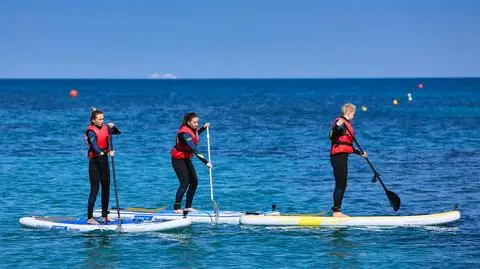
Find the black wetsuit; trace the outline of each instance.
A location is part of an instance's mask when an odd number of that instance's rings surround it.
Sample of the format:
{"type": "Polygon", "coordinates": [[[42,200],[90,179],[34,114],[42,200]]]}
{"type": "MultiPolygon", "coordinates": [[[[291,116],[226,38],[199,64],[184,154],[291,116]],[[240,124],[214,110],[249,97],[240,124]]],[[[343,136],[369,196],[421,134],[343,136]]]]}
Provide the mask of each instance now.
{"type": "MultiPolygon", "coordinates": [[[[92,157],[89,161],[89,168],[90,190],[88,201],[87,217],[88,219],[93,218],[93,211],[98,193],[100,185],[102,189],[101,199],[102,207],[102,217],[106,217],[108,214],[109,199],[110,185],[110,175],[108,155],[109,154],[105,153],[108,149],[100,149],[97,144],[95,135],[92,131],[88,131],[87,136],[89,142],[92,146],[90,150],[93,150],[97,154],[104,152],[102,156],[92,157]]],[[[120,134],[120,130],[115,126],[110,129],[111,134],[120,134]]]]}
{"type": "MultiPolygon", "coordinates": [[[[177,190],[175,199],[174,210],[181,209],[181,202],[186,191],[187,192],[185,208],[191,208],[194,196],[198,185],[198,181],[195,169],[191,159],[190,158],[180,159],[176,159],[172,158],[172,165],[174,169],[180,184],[177,190]]],[[[179,142],[187,146],[193,154],[194,153],[204,164],[208,164],[208,160],[199,152],[197,146],[193,143],[193,139],[188,133],[182,133],[178,135],[179,142]]],[[[200,135],[205,129],[203,127],[199,129],[198,134],[200,135]]]]}
{"type": "MultiPolygon", "coordinates": [[[[348,159],[349,153],[338,153],[330,156],[330,160],[333,170],[335,181],[335,187],[333,195],[333,200],[334,204],[332,208],[332,212],[340,212],[343,198],[347,186],[348,170],[348,159]]],[[[333,138],[332,143],[334,143],[335,138],[346,134],[345,124],[338,126],[334,122],[332,130],[332,136],[333,138]]],[[[353,149],[353,153],[361,155],[360,151],[354,148],[353,149]]]]}

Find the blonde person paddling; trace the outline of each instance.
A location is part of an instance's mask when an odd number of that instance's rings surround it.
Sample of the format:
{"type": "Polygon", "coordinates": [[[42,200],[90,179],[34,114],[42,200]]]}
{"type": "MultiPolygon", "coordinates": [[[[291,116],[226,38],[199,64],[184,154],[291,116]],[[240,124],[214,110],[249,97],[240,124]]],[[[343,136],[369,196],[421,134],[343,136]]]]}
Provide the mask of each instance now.
{"type": "Polygon", "coordinates": [[[332,209],[333,213],[333,217],[347,217],[349,216],[341,212],[341,207],[345,191],[347,186],[348,170],[348,158],[349,154],[354,153],[366,158],[367,156],[366,152],[362,152],[354,148],[352,143],[353,143],[355,132],[350,122],[354,118],[356,110],[356,106],[350,103],[347,103],[341,107],[342,116],[338,117],[333,121],[330,133],[331,146],[330,153],[330,159],[335,180],[335,187],[333,195],[333,205],[332,209]]]}

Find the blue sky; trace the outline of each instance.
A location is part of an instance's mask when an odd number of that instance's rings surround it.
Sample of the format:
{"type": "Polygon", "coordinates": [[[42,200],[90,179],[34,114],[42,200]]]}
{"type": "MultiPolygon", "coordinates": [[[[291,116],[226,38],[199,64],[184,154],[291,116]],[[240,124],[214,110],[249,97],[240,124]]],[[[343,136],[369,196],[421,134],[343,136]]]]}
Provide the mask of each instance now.
{"type": "Polygon", "coordinates": [[[0,0],[0,78],[145,78],[154,73],[161,75],[170,73],[182,78],[323,78],[368,77],[480,77],[480,1],[424,1],[420,0],[388,1],[280,1],[260,0],[224,1],[61,1],[14,1],[0,0]]]}

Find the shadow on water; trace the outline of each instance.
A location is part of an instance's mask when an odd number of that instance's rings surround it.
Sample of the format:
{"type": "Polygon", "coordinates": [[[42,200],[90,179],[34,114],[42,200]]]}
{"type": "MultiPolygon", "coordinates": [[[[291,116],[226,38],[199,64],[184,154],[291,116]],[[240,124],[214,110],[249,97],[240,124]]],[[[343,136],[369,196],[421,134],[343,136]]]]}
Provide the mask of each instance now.
{"type": "Polygon", "coordinates": [[[330,249],[326,255],[333,258],[332,265],[334,265],[330,268],[355,268],[358,263],[359,250],[360,244],[356,242],[351,241],[347,239],[350,231],[346,228],[336,228],[331,230],[328,238],[330,239],[329,242],[330,249]]]}
{"type": "Polygon", "coordinates": [[[85,234],[84,238],[85,259],[84,259],[81,267],[88,268],[114,268],[118,265],[119,261],[116,251],[112,244],[114,240],[118,235],[108,233],[96,234],[93,233],[89,234],[85,234]]]}
{"type": "MultiPolygon", "coordinates": [[[[86,233],[80,236],[84,241],[83,261],[78,268],[117,268],[126,263],[125,259],[130,259],[127,263],[132,262],[139,266],[147,265],[146,260],[136,257],[151,256],[160,249],[166,253],[171,252],[173,256],[179,248],[184,256],[179,260],[168,261],[167,263],[174,267],[191,265],[191,257],[195,253],[191,251],[195,248],[195,243],[191,237],[190,228],[168,232],[123,233],[111,232],[98,232],[86,233]],[[131,244],[132,242],[143,247],[138,248],[131,244]]],[[[159,258],[155,256],[154,260],[159,258]]]]}

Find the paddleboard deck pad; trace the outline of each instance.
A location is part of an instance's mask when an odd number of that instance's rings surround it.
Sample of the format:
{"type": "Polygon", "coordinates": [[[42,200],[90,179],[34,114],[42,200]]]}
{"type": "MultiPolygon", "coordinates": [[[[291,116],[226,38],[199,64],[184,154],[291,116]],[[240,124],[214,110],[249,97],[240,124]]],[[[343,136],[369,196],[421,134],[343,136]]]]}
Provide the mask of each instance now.
{"type": "Polygon", "coordinates": [[[240,220],[240,223],[244,225],[271,226],[308,226],[312,227],[329,226],[411,226],[434,225],[439,225],[453,222],[458,220],[461,216],[460,211],[456,210],[446,212],[424,215],[402,216],[372,216],[338,217],[311,215],[280,215],[276,216],[254,215],[243,215],[240,220]]]}
{"type": "Polygon", "coordinates": [[[166,231],[184,228],[191,225],[191,220],[187,218],[180,218],[175,220],[165,221],[146,221],[142,219],[122,220],[120,227],[118,221],[116,220],[109,222],[104,222],[97,225],[88,224],[86,219],[81,218],[49,216],[31,216],[29,217],[24,217],[20,218],[19,223],[26,227],[39,229],[56,230],[63,230],[81,232],[104,231],[135,232],[143,232],[166,231]]]}

